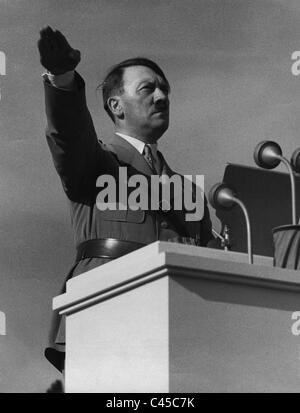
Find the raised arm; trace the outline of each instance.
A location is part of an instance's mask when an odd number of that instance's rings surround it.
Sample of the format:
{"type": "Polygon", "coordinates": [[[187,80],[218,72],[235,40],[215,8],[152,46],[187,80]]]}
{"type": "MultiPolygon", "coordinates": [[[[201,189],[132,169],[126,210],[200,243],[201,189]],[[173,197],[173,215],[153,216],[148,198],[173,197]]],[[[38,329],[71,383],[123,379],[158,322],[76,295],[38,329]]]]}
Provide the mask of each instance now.
{"type": "Polygon", "coordinates": [[[95,188],[95,180],[99,174],[107,171],[112,165],[113,160],[111,154],[101,149],[86,102],[84,80],[74,71],[80,60],[80,52],[72,48],[61,32],[52,30],[49,26],[41,30],[38,45],[40,60],[48,73],[44,78],[47,124],[46,135],[56,169],[61,178],[64,189],[68,197],[73,200],[85,197],[95,188]]]}

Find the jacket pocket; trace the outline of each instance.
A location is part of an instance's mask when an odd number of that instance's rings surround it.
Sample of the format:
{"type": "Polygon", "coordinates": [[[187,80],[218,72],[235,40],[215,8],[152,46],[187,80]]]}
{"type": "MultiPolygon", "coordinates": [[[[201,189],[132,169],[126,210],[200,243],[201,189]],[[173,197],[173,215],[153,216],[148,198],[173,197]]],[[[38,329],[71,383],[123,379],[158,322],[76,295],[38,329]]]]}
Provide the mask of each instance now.
{"type": "Polygon", "coordinates": [[[126,211],[124,211],[128,214],[126,216],[126,220],[127,222],[138,223],[143,223],[145,219],[145,212],[146,211],[142,210],[133,211],[129,209],[126,211]]]}
{"type": "Polygon", "coordinates": [[[98,211],[98,213],[100,217],[100,219],[107,221],[117,221],[124,222],[139,223],[143,223],[145,219],[145,211],[141,210],[135,211],[129,209],[127,210],[112,210],[98,211]]]}

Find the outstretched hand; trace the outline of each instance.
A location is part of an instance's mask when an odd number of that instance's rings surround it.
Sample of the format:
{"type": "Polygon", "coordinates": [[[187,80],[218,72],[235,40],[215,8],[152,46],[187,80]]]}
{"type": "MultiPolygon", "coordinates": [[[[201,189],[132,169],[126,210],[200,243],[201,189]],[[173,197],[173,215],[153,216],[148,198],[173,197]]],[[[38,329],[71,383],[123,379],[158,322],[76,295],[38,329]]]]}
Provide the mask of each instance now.
{"type": "Polygon", "coordinates": [[[48,26],[40,31],[40,38],[38,41],[38,47],[40,55],[40,61],[44,68],[45,68],[50,72],[55,75],[62,74],[70,70],[74,70],[80,61],[80,51],[72,48],[68,42],[65,37],[61,32],[57,30],[53,30],[50,26],[48,26]]]}

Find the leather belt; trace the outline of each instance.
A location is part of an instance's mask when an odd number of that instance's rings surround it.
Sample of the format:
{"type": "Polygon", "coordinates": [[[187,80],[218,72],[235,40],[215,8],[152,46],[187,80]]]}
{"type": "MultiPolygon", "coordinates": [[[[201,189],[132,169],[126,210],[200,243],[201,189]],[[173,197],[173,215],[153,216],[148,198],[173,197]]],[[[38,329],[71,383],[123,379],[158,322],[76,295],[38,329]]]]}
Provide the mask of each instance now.
{"type": "Polygon", "coordinates": [[[135,250],[141,248],[146,245],[141,243],[129,241],[120,240],[112,238],[105,238],[103,239],[94,239],[85,241],[78,245],[77,250],[76,262],[86,258],[106,258],[113,259],[118,258],[135,250]]]}

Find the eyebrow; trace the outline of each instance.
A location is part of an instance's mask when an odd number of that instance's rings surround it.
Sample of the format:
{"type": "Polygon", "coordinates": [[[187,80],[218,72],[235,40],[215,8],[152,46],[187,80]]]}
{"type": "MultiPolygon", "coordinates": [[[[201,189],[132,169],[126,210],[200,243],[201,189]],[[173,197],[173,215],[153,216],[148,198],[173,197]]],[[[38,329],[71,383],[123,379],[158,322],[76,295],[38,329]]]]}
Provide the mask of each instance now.
{"type": "Polygon", "coordinates": [[[147,78],[143,79],[136,85],[139,86],[144,83],[154,83],[156,82],[152,79],[150,78],[147,78]]]}
{"type": "MultiPolygon", "coordinates": [[[[150,78],[146,78],[142,80],[137,84],[137,88],[139,88],[143,83],[147,83],[154,84],[156,83],[156,81],[150,78]]],[[[162,77],[160,81],[159,79],[159,82],[158,82],[160,86],[166,86],[166,87],[170,92],[170,86],[169,86],[167,81],[165,81],[162,77]]]]}

